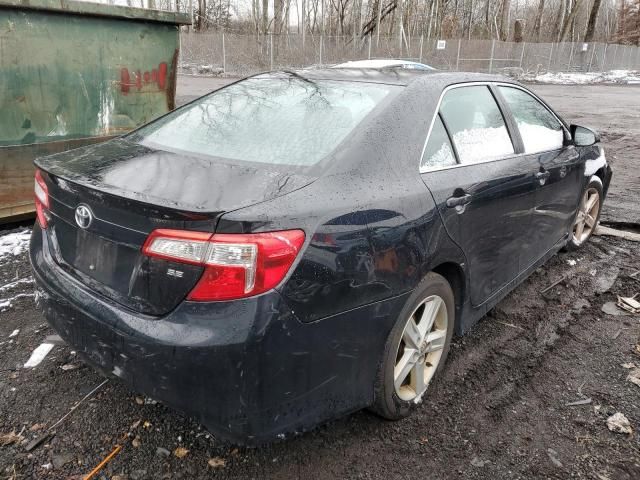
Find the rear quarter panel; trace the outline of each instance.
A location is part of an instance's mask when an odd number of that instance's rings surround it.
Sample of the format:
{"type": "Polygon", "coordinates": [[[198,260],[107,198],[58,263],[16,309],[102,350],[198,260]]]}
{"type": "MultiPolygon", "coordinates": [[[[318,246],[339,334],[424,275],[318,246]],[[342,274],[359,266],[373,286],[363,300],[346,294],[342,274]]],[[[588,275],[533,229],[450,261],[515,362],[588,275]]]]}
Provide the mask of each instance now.
{"type": "Polygon", "coordinates": [[[444,262],[465,263],[462,253],[449,239],[437,213],[432,196],[420,178],[418,165],[430,121],[440,92],[421,81],[411,85],[380,113],[367,121],[335,152],[323,175],[311,185],[268,202],[225,214],[216,228],[216,232],[264,231],[295,228],[303,228],[307,235],[303,254],[293,266],[289,276],[279,288],[288,303],[302,322],[315,321],[338,313],[399,295],[413,289],[429,270],[444,262]]]}

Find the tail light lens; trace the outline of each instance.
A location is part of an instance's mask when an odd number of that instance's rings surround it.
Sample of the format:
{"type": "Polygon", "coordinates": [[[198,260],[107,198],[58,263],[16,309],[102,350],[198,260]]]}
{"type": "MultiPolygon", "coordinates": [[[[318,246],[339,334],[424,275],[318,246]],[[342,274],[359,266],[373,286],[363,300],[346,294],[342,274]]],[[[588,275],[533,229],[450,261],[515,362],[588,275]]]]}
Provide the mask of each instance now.
{"type": "Polygon", "coordinates": [[[34,189],[35,197],[35,203],[38,222],[41,228],[46,229],[48,225],[46,213],[50,206],[49,201],[48,189],[40,170],[36,170],[35,175],[34,189]]]}
{"type": "Polygon", "coordinates": [[[188,296],[189,301],[212,301],[238,299],[259,294],[274,288],[281,282],[289,270],[304,242],[305,236],[303,230],[294,230],[248,234],[214,234],[199,232],[160,229],[152,232],[143,246],[143,253],[148,256],[184,263],[203,265],[205,269],[200,279],[188,296]]]}

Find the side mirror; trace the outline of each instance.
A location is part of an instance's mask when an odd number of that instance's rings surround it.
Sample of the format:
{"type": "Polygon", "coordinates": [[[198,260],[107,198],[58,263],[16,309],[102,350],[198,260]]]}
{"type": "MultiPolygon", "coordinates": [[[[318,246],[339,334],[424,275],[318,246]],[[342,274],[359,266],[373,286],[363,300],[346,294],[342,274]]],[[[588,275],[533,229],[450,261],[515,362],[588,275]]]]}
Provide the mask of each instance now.
{"type": "Polygon", "coordinates": [[[577,125],[571,125],[570,130],[573,141],[576,146],[591,146],[600,141],[600,137],[598,133],[591,129],[577,125]]]}

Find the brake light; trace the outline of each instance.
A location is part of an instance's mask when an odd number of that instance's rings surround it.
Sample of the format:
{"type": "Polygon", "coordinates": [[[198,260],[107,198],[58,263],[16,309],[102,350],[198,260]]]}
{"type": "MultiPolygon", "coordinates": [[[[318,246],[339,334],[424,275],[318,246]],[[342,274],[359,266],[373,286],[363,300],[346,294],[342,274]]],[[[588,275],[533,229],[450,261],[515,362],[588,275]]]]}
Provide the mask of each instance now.
{"type": "Polygon", "coordinates": [[[194,301],[211,301],[236,299],[256,295],[276,287],[286,275],[304,242],[305,235],[302,230],[294,230],[247,234],[214,234],[203,232],[159,229],[152,232],[143,246],[143,253],[148,256],[189,264],[202,265],[205,269],[200,279],[187,298],[194,301]]]}
{"type": "Polygon", "coordinates": [[[35,197],[35,203],[38,222],[41,228],[46,229],[48,225],[46,213],[50,206],[49,201],[48,188],[42,176],[42,172],[37,169],[35,173],[34,189],[35,197]]]}

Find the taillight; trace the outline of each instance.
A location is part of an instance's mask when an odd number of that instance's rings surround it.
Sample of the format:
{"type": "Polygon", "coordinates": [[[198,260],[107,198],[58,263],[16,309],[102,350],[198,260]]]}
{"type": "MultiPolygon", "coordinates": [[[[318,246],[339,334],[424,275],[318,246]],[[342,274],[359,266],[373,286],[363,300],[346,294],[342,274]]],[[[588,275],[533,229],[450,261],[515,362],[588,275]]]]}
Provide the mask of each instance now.
{"type": "Polygon", "coordinates": [[[48,210],[50,206],[49,201],[48,188],[42,176],[42,172],[37,169],[35,173],[34,191],[35,193],[35,203],[38,222],[41,228],[46,229],[48,225],[48,222],[45,210],[48,210]]]}
{"type": "Polygon", "coordinates": [[[148,256],[184,263],[203,265],[205,269],[200,279],[188,296],[188,300],[203,301],[228,300],[252,296],[272,289],[282,281],[295,259],[304,241],[305,235],[302,230],[294,230],[247,234],[215,234],[177,230],[158,229],[152,232],[143,246],[143,253],[148,256]]]}

